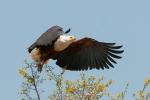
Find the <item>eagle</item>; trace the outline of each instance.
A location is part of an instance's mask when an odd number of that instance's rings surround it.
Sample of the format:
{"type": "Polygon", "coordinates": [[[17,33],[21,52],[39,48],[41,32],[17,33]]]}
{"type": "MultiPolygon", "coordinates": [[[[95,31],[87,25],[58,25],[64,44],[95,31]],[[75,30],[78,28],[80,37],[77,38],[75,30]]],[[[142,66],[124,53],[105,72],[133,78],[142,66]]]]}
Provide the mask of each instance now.
{"type": "Polygon", "coordinates": [[[109,69],[110,67],[114,68],[114,64],[116,64],[118,63],[114,60],[118,59],[123,58],[119,55],[124,52],[124,50],[120,50],[122,47],[122,45],[116,45],[116,43],[112,43],[100,42],[92,38],[86,37],[83,38],[78,40],[73,36],[65,34],[70,32],[70,29],[69,29],[65,32],[64,32],[62,27],[56,25],[51,27],[45,32],[28,48],[28,52],[30,53],[32,58],[36,64],[37,66],[37,70],[41,72],[42,70],[43,65],[48,63],[49,59],[51,59],[56,60],[56,64],[60,67],[66,70],[76,71],[96,69],[109,69]]]}

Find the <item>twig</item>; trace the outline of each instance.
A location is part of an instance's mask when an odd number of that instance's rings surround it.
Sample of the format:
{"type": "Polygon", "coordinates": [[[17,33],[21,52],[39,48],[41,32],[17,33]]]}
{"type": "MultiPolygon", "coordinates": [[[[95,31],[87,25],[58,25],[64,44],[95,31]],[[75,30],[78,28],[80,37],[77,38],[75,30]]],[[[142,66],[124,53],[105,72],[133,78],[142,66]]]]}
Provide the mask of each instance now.
{"type": "Polygon", "coordinates": [[[54,80],[56,81],[58,92],[59,96],[58,94],[59,98],[59,100],[62,100],[63,96],[62,85],[62,75],[64,74],[65,70],[64,70],[59,74],[58,75],[54,74],[53,70],[52,72],[52,67],[51,66],[47,66],[45,67],[49,70],[46,71],[50,72],[54,80]]]}
{"type": "Polygon", "coordinates": [[[33,79],[33,85],[35,89],[38,99],[39,100],[41,100],[40,97],[37,87],[37,85],[35,81],[35,77],[34,72],[32,66],[28,66],[30,67],[33,79]]]}
{"type": "Polygon", "coordinates": [[[84,99],[84,86],[82,92],[81,100],[84,99]]]}

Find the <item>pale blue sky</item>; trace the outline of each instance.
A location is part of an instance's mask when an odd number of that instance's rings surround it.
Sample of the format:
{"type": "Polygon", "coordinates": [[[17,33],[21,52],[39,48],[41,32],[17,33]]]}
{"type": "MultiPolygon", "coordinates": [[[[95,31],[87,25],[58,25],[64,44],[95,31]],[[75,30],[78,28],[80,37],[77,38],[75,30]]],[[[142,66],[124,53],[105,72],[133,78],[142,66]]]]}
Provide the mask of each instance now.
{"type": "MultiPolygon", "coordinates": [[[[27,48],[45,31],[50,27],[54,25],[58,25],[66,29],[71,28],[72,30],[70,34],[74,35],[79,38],[87,36],[94,38],[100,41],[111,42],[116,42],[125,46],[123,48],[125,51],[123,55],[123,59],[119,60],[117,64],[114,69],[106,70],[94,70],[85,72],[91,75],[104,75],[108,79],[113,79],[115,84],[111,86],[111,91],[115,93],[121,89],[123,89],[126,83],[130,82],[129,88],[131,92],[135,91],[142,87],[144,78],[150,77],[150,63],[149,59],[150,55],[150,17],[150,0],[54,0],[0,0],[0,43],[1,47],[0,52],[0,59],[1,63],[0,78],[1,79],[0,86],[0,98],[4,100],[20,100],[17,93],[19,88],[22,81],[18,74],[18,69],[24,65],[24,59],[29,58],[29,54],[27,52],[27,48]]],[[[77,79],[79,76],[79,72],[68,72],[64,75],[68,78],[77,79]]]]}

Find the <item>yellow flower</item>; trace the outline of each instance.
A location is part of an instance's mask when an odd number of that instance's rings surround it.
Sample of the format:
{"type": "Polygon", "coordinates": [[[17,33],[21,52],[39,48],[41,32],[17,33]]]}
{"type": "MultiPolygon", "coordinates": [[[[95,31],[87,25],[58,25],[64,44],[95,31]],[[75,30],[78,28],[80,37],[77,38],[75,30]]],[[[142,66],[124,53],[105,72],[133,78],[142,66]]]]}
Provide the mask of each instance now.
{"type": "Polygon", "coordinates": [[[51,99],[49,100],[54,100],[54,97],[52,96],[48,97],[51,99]]]}
{"type": "Polygon", "coordinates": [[[108,83],[110,84],[108,85],[112,84],[113,81],[111,80],[110,79],[108,83]]]}
{"type": "Polygon", "coordinates": [[[99,86],[98,84],[98,91],[96,92],[103,92],[105,88],[105,85],[104,84],[100,84],[99,86]]]}
{"type": "Polygon", "coordinates": [[[32,77],[28,77],[27,80],[28,83],[33,84],[34,83],[34,79],[32,77]]]}
{"type": "Polygon", "coordinates": [[[143,91],[139,91],[140,100],[144,100],[144,96],[143,91]]]}
{"type": "Polygon", "coordinates": [[[69,88],[72,84],[72,82],[68,80],[65,81],[67,82],[65,82],[68,87],[69,85],[69,88]]]}
{"type": "Polygon", "coordinates": [[[147,85],[150,83],[150,78],[144,80],[144,84],[147,85]]]}
{"type": "Polygon", "coordinates": [[[86,88],[88,85],[87,81],[85,80],[84,79],[83,83],[82,83],[84,88],[86,88]]]}
{"type": "Polygon", "coordinates": [[[66,89],[66,93],[73,94],[74,93],[76,89],[73,87],[67,87],[66,89]]]}
{"type": "Polygon", "coordinates": [[[19,69],[19,74],[23,77],[25,77],[27,74],[25,69],[24,68],[20,68],[22,69],[19,69]]]}

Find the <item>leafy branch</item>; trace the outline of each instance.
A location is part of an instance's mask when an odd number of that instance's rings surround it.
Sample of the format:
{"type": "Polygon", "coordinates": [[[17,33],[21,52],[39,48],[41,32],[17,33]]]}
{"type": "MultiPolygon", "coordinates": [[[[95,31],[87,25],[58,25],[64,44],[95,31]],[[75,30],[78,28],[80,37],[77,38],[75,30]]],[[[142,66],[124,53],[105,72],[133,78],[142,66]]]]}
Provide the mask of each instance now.
{"type": "MultiPolygon", "coordinates": [[[[21,100],[42,100],[42,96],[41,93],[45,92],[43,91],[45,90],[40,88],[43,82],[47,82],[46,79],[49,82],[54,80],[56,89],[50,94],[49,99],[52,100],[97,100],[105,98],[107,98],[111,100],[125,100],[128,90],[129,84],[127,84],[122,92],[119,92],[115,95],[111,94],[110,90],[109,92],[109,87],[111,86],[113,82],[111,79],[106,81],[106,79],[102,76],[98,78],[97,78],[93,75],[94,76],[89,76],[81,72],[80,77],[78,80],[65,80],[64,76],[65,72],[65,70],[63,70],[59,73],[55,73],[54,68],[54,67],[47,65],[44,66],[42,73],[37,72],[37,68],[36,64],[32,63],[27,63],[29,62],[25,61],[25,67],[21,67],[23,68],[19,69],[19,73],[24,80],[22,83],[21,87],[21,91],[19,93],[21,96],[21,100]],[[44,79],[43,77],[44,75],[44,79]]],[[[150,78],[149,78],[144,81],[144,85],[143,88],[133,94],[133,96],[135,99],[136,100],[150,100],[150,90],[148,90],[150,85],[150,78]]]]}

